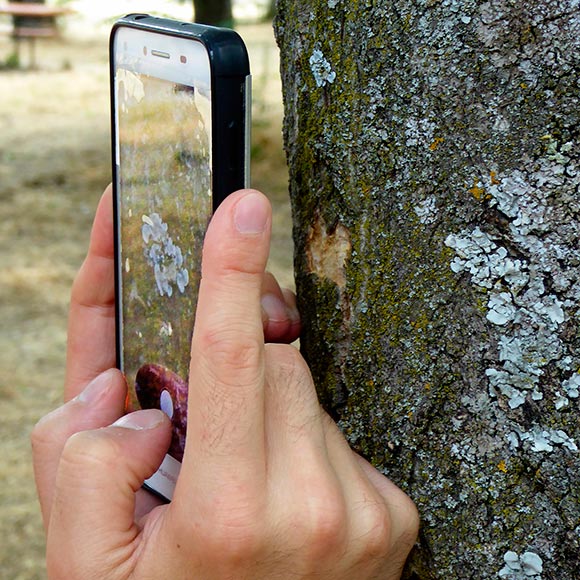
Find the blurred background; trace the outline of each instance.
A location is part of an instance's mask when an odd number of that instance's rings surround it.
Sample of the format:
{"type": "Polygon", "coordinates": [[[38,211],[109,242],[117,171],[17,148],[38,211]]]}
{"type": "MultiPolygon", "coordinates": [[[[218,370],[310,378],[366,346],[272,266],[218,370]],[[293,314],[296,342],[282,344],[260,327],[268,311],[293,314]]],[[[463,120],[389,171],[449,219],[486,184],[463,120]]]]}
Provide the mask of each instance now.
{"type": "MultiPolygon", "coordinates": [[[[60,403],[65,361],[66,323],[70,286],[87,248],[93,213],[102,191],[110,180],[108,34],[114,19],[129,12],[145,12],[185,20],[193,20],[193,1],[111,0],[45,1],[40,24],[13,18],[13,5],[0,0],[0,370],[0,409],[0,578],[9,580],[44,579],[44,536],[34,489],[28,434],[37,420],[60,403]],[[22,39],[13,38],[16,28],[22,28],[22,39]]],[[[277,51],[269,18],[271,0],[232,0],[233,25],[245,40],[250,53],[254,87],[252,151],[252,183],[270,196],[274,207],[274,236],[270,266],[284,286],[293,286],[290,208],[287,199],[287,174],[281,136],[282,110],[277,51]]]]}

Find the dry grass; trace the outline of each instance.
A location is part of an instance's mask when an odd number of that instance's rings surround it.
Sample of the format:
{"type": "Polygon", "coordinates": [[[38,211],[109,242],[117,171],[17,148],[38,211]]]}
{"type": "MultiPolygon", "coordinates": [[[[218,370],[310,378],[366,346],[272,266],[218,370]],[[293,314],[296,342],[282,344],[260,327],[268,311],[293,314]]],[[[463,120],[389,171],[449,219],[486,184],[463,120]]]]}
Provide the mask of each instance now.
{"type": "MultiPolygon", "coordinates": [[[[0,427],[0,536],[0,577],[13,580],[43,578],[43,533],[35,496],[28,441],[31,428],[40,417],[60,403],[64,364],[66,318],[70,284],[86,250],[92,215],[102,191],[110,179],[107,44],[105,37],[87,42],[75,40],[43,42],[39,47],[39,72],[0,71],[0,319],[3,325],[0,334],[0,401],[2,412],[0,427]]],[[[275,210],[271,268],[286,285],[292,285],[291,263],[290,212],[286,198],[287,177],[280,135],[281,113],[277,75],[276,49],[268,26],[239,30],[249,41],[255,78],[254,185],[271,195],[275,210]]],[[[12,47],[8,39],[0,36],[0,61],[5,60],[12,47]]]]}

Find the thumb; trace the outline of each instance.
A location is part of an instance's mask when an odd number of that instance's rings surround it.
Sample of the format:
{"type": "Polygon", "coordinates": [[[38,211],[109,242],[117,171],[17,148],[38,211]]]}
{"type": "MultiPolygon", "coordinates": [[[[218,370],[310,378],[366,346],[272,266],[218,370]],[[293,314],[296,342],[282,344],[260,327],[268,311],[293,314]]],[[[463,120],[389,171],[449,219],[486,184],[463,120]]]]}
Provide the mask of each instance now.
{"type": "Polygon", "coordinates": [[[165,414],[158,410],[144,410],[125,415],[109,427],[75,434],[67,442],[62,453],[57,475],[53,507],[48,531],[47,562],[50,578],[76,577],[71,571],[99,571],[97,577],[114,578],[113,569],[130,559],[136,547],[139,529],[134,520],[135,495],[145,480],[155,472],[161,463],[169,445],[171,436],[171,423],[165,414]],[[62,546],[70,548],[63,554],[62,546]]]}

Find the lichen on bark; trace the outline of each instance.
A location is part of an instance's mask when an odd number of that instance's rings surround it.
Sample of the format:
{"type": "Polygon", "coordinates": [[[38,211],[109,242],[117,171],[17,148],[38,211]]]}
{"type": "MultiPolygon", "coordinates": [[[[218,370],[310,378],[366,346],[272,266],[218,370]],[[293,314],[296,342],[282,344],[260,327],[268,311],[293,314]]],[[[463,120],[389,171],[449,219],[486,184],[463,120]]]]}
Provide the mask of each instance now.
{"type": "Polygon", "coordinates": [[[305,327],[301,345],[319,387],[321,399],[354,446],[415,499],[422,517],[421,538],[407,566],[407,579],[496,578],[577,579],[580,566],[580,438],[579,408],[580,366],[579,144],[580,1],[576,0],[414,0],[279,0],[275,28],[280,47],[285,105],[285,140],[291,176],[297,286],[305,327]],[[322,275],[309,257],[321,241],[349,240],[343,278],[322,275]]]}

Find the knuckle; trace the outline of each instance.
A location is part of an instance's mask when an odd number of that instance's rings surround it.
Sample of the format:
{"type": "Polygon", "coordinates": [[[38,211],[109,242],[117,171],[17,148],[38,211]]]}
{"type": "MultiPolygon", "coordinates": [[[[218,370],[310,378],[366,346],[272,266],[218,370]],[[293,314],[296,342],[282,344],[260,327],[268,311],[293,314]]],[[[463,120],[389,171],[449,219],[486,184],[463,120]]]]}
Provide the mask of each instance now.
{"type": "Polygon", "coordinates": [[[289,345],[279,344],[266,344],[266,365],[268,381],[272,387],[282,391],[286,402],[288,398],[288,385],[292,386],[290,398],[296,402],[299,406],[303,406],[307,401],[315,405],[318,411],[318,399],[309,368],[297,349],[289,345]]]}
{"type": "Polygon", "coordinates": [[[297,515],[295,530],[299,534],[297,540],[302,542],[306,553],[306,560],[314,564],[333,556],[340,550],[344,544],[347,528],[347,521],[346,508],[343,497],[337,493],[321,494],[323,493],[312,493],[310,498],[305,502],[303,511],[297,515]]]}
{"type": "Polygon", "coordinates": [[[211,492],[205,494],[193,517],[187,515],[188,511],[177,503],[171,504],[173,516],[173,530],[180,542],[189,537],[189,546],[205,560],[210,568],[220,572],[226,577],[241,577],[235,573],[243,570],[262,556],[273,535],[268,531],[269,523],[267,504],[263,492],[257,492],[253,484],[230,481],[216,485],[211,492]]]}
{"type": "Polygon", "coordinates": [[[418,513],[413,503],[408,497],[404,495],[404,501],[400,503],[394,511],[384,502],[379,501],[364,511],[362,528],[363,532],[360,538],[359,562],[390,562],[390,566],[398,566],[402,567],[417,538],[419,523],[418,513]]]}
{"type": "Polygon", "coordinates": [[[66,439],[70,430],[69,423],[63,415],[63,411],[64,407],[60,407],[41,418],[34,426],[30,434],[30,440],[32,451],[34,457],[40,457],[48,450],[52,448],[58,448],[66,439]]]}
{"type": "Polygon", "coordinates": [[[253,519],[236,517],[223,517],[217,516],[211,525],[205,525],[200,547],[210,560],[214,559],[227,568],[234,571],[242,569],[248,564],[258,559],[263,552],[267,541],[267,535],[264,531],[262,521],[258,518],[253,519]]]}
{"type": "Polygon", "coordinates": [[[419,533],[420,523],[420,516],[416,506],[412,500],[407,496],[405,495],[402,501],[401,506],[400,521],[401,519],[401,529],[395,541],[405,552],[409,552],[417,539],[419,533]]]}
{"type": "Polygon", "coordinates": [[[333,509],[325,509],[314,513],[311,517],[312,526],[311,537],[312,544],[316,552],[322,551],[324,553],[341,543],[344,532],[346,521],[341,510],[336,509],[336,505],[333,509]]]}
{"type": "Polygon", "coordinates": [[[110,310],[114,303],[114,295],[111,290],[113,284],[114,272],[111,266],[111,260],[107,257],[96,254],[90,249],[73,281],[70,297],[72,307],[84,307],[93,310],[106,318],[110,318],[114,319],[114,313],[110,310]],[[99,280],[105,283],[87,286],[89,272],[97,272],[99,280]]]}
{"type": "Polygon", "coordinates": [[[65,443],[61,457],[61,468],[71,473],[75,474],[79,473],[81,468],[85,473],[90,472],[99,473],[113,469],[117,469],[121,458],[122,454],[119,444],[112,438],[102,436],[102,430],[80,432],[73,435],[65,443]]]}
{"type": "Polygon", "coordinates": [[[310,371],[305,361],[300,353],[295,347],[284,344],[266,344],[266,353],[267,361],[275,364],[283,374],[304,375],[310,378],[310,371]]]}
{"type": "Polygon", "coordinates": [[[390,552],[392,541],[392,525],[390,513],[386,505],[382,502],[377,502],[360,511],[363,519],[362,530],[363,530],[361,539],[363,547],[362,552],[362,557],[369,560],[382,559],[390,552]]]}
{"type": "Polygon", "coordinates": [[[30,435],[30,440],[33,452],[35,453],[46,446],[50,439],[51,431],[49,423],[49,416],[45,416],[36,423],[30,435]]]}
{"type": "Polygon", "coordinates": [[[256,371],[261,368],[263,353],[263,343],[260,338],[251,334],[246,330],[232,325],[228,328],[208,329],[201,338],[201,347],[206,367],[213,375],[219,373],[219,381],[234,385],[243,384],[244,380],[251,380],[256,371]],[[245,374],[251,375],[246,379],[245,374]]]}

